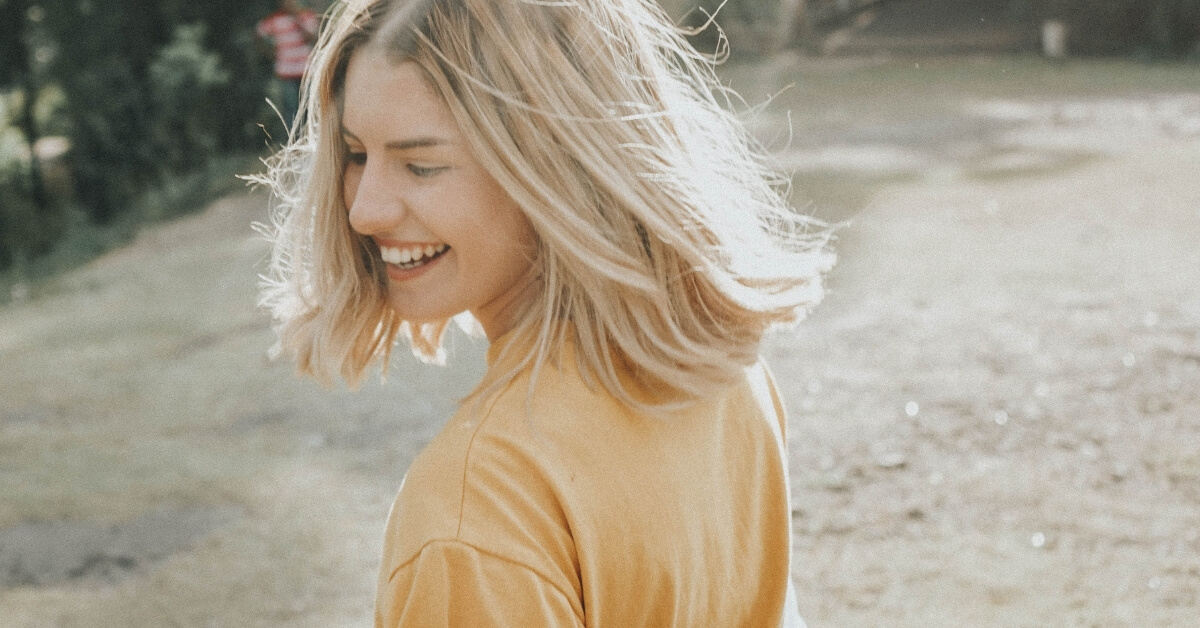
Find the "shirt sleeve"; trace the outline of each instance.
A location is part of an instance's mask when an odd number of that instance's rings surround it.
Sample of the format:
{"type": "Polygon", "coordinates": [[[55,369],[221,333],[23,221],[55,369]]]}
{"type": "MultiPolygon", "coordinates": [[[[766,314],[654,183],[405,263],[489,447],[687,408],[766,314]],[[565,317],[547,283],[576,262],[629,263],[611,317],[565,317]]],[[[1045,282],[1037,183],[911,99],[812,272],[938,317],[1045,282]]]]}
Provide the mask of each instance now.
{"type": "Polygon", "coordinates": [[[256,24],[255,29],[256,33],[261,37],[265,39],[273,36],[273,19],[269,17],[261,20],[256,24]]]}
{"type": "Polygon", "coordinates": [[[572,604],[572,596],[527,566],[483,551],[458,541],[436,541],[426,546],[416,558],[395,570],[384,584],[390,590],[379,596],[375,622],[376,628],[413,628],[526,626],[531,628],[552,627],[583,627],[581,603],[572,604]]]}
{"type": "Polygon", "coordinates": [[[320,21],[316,13],[311,11],[306,11],[301,18],[301,27],[311,34],[316,35],[318,32],[320,25],[320,21]]]}

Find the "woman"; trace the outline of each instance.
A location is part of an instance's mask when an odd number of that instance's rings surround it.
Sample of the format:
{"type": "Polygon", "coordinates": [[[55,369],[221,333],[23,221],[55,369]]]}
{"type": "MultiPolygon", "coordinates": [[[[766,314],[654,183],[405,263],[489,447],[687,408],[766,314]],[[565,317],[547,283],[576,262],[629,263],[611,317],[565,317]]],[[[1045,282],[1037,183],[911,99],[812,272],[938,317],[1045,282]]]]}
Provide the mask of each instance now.
{"type": "Polygon", "coordinates": [[[410,468],[389,518],[377,594],[376,626],[801,626],[789,581],[790,522],[784,411],[758,349],[770,326],[795,321],[822,297],[821,274],[831,265],[824,232],[790,210],[756,146],[718,100],[722,92],[705,58],[693,51],[652,1],[636,0],[537,2],[530,0],[380,0],[340,4],[313,57],[305,129],[273,162],[271,178],[278,196],[274,257],[263,300],[279,320],[280,350],[296,359],[301,371],[328,381],[338,374],[353,384],[403,336],[421,358],[442,360],[441,339],[450,318],[474,319],[491,342],[485,378],[410,468]]]}

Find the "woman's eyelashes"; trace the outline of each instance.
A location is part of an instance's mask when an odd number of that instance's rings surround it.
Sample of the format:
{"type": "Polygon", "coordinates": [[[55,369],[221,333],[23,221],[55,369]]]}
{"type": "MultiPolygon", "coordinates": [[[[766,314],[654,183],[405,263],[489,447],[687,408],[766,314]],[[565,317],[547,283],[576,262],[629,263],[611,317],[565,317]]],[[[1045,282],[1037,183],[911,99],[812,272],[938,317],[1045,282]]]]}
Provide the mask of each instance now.
{"type": "Polygon", "coordinates": [[[417,177],[426,178],[431,177],[448,168],[444,166],[424,166],[411,163],[407,165],[408,170],[417,177]]]}
{"type": "MultiPolygon", "coordinates": [[[[405,164],[405,168],[413,175],[420,178],[429,178],[441,172],[449,169],[449,166],[436,166],[424,165],[410,162],[405,164]]],[[[366,165],[368,158],[367,153],[350,150],[346,152],[346,160],[347,164],[361,167],[366,165]]]]}

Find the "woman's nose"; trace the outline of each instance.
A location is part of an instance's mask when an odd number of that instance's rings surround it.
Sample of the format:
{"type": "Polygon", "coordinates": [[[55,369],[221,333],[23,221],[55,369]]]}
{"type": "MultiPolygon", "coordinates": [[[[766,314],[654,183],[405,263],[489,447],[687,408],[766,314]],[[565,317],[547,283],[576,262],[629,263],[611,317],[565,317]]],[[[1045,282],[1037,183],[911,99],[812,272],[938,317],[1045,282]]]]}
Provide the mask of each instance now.
{"type": "Polygon", "coordinates": [[[368,164],[362,167],[348,170],[344,178],[346,204],[349,208],[349,222],[355,232],[365,235],[372,235],[382,233],[392,229],[402,220],[404,211],[402,201],[397,191],[390,186],[386,178],[368,164]]]}

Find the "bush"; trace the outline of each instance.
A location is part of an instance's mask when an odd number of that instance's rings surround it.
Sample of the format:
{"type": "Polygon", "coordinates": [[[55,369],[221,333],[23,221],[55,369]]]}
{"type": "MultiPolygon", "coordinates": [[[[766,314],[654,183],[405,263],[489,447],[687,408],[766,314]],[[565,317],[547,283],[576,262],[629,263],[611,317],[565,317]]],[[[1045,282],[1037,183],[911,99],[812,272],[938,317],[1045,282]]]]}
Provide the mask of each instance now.
{"type": "MultiPolygon", "coordinates": [[[[260,163],[255,155],[240,154],[217,157],[209,160],[205,166],[180,175],[167,175],[162,182],[139,195],[117,219],[105,224],[97,224],[91,220],[86,209],[78,204],[65,205],[58,210],[54,229],[39,236],[42,245],[35,252],[27,248],[19,249],[0,264],[0,304],[12,295],[13,286],[22,286],[22,292],[28,293],[29,288],[129,242],[145,226],[199,210],[215,199],[244,187],[244,182],[237,175],[251,170],[260,163]]],[[[0,184],[0,233],[9,234],[5,220],[11,215],[6,210],[10,207],[4,186],[0,184]]],[[[23,219],[31,218],[32,204],[18,193],[11,207],[20,209],[10,213],[23,219]]],[[[47,224],[34,218],[26,223],[27,227],[46,228],[47,224]]],[[[5,240],[0,240],[0,251],[4,246],[5,240]]]]}
{"type": "Polygon", "coordinates": [[[173,40],[159,51],[149,68],[151,94],[156,111],[153,123],[154,140],[164,157],[163,165],[172,173],[183,173],[204,164],[216,154],[219,148],[219,138],[216,131],[222,114],[214,97],[214,90],[230,81],[230,73],[223,68],[219,55],[204,48],[205,25],[199,24],[177,26],[173,40]]]}
{"type": "Polygon", "coordinates": [[[63,212],[56,206],[52,205],[43,214],[32,200],[27,164],[23,161],[12,161],[0,167],[0,269],[7,268],[19,259],[27,259],[46,253],[61,234],[64,227],[63,212]]]}
{"type": "MultiPolygon", "coordinates": [[[[23,267],[0,274],[0,284],[17,276],[43,277],[45,269],[70,267],[131,236],[140,223],[174,216],[204,205],[216,193],[236,184],[230,162],[246,172],[245,154],[262,149],[266,136],[256,122],[270,120],[264,94],[272,76],[271,65],[253,46],[253,24],[273,9],[276,0],[230,0],[139,2],[101,2],[89,0],[0,0],[0,88],[40,92],[43,110],[37,116],[39,134],[68,136],[71,149],[64,188],[73,190],[54,199],[53,212],[33,210],[28,178],[17,165],[0,171],[0,271],[19,263],[23,267]]],[[[0,116],[0,134],[6,129],[11,114],[0,116]]]]}

